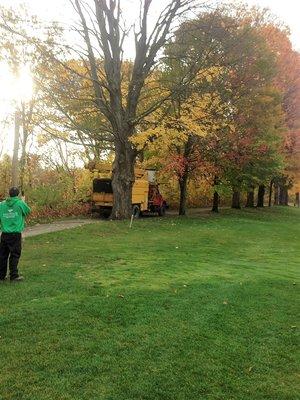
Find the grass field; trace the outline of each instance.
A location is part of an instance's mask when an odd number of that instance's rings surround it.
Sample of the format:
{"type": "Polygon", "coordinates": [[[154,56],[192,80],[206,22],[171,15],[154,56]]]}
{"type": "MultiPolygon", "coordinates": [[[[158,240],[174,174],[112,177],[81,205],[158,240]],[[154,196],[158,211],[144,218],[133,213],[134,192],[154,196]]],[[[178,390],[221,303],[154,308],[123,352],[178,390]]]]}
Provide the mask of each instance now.
{"type": "Polygon", "coordinates": [[[133,229],[129,230],[127,222],[101,222],[72,230],[26,239],[21,266],[27,282],[13,285],[8,283],[0,286],[0,400],[7,400],[194,400],[294,400],[299,399],[297,346],[299,299],[297,276],[300,258],[300,209],[274,208],[270,210],[225,211],[220,215],[197,215],[190,217],[145,218],[135,222],[133,229]]]}

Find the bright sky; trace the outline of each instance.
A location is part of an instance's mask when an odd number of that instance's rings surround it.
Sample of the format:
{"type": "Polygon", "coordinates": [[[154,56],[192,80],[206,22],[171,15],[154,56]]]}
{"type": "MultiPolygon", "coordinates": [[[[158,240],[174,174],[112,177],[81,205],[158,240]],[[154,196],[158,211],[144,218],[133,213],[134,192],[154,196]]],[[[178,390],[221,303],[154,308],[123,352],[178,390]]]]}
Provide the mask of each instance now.
{"type": "Polygon", "coordinates": [[[291,40],[296,51],[300,51],[300,25],[299,21],[300,11],[300,0],[247,0],[244,2],[250,5],[258,5],[261,7],[266,7],[272,10],[272,11],[276,16],[290,27],[291,33],[291,40]]]}
{"type": "MultiPolygon", "coordinates": [[[[52,0],[48,1],[38,0],[0,0],[0,6],[17,7],[21,4],[24,4],[28,10],[39,17],[40,19],[49,21],[56,20],[63,22],[67,25],[72,25],[74,15],[74,11],[71,6],[69,0],[52,0]]],[[[295,49],[300,51],[300,25],[299,21],[300,11],[300,0],[243,0],[250,5],[256,5],[270,8],[275,15],[290,27],[291,31],[291,40],[295,49]]],[[[4,119],[8,113],[12,111],[10,104],[15,91],[15,82],[12,82],[13,77],[10,77],[6,67],[0,64],[0,121],[4,119]],[[10,94],[4,98],[4,93],[10,94]]],[[[131,20],[137,10],[137,6],[141,0],[123,0],[129,11],[128,15],[131,20]],[[131,10],[135,11],[132,14],[131,10]]],[[[23,82],[18,81],[18,86],[26,90],[30,90],[29,87],[31,80],[30,76],[25,74],[23,77],[23,82]]],[[[155,10],[163,5],[164,0],[153,0],[152,8],[155,14],[155,10]]],[[[3,133],[0,124],[0,136],[3,137],[3,133]]],[[[8,143],[12,142],[12,138],[8,138],[8,143]]]]}
{"type": "MultiPolygon", "coordinates": [[[[257,5],[270,8],[274,13],[288,25],[290,26],[291,32],[291,38],[295,49],[300,51],[300,25],[299,21],[300,11],[300,0],[241,0],[250,5],[257,5]]],[[[67,22],[68,24],[72,19],[73,12],[68,0],[52,0],[48,1],[38,0],[0,0],[0,5],[7,6],[17,6],[19,4],[24,4],[36,14],[40,16],[41,18],[51,20],[53,19],[67,22]]],[[[123,0],[124,4],[128,5],[130,9],[134,8],[135,4],[138,4],[140,0],[123,0]]],[[[160,5],[162,4],[162,0],[153,0],[153,8],[155,8],[155,4],[160,5]]]]}

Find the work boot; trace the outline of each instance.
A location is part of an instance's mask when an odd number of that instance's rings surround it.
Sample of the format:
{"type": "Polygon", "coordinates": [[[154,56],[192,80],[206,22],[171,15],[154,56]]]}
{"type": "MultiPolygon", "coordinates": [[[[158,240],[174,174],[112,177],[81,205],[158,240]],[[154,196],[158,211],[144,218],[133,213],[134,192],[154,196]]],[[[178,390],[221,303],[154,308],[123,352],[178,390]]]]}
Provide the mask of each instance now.
{"type": "Polygon", "coordinates": [[[11,283],[18,283],[24,281],[24,277],[22,276],[18,276],[18,277],[11,279],[10,280],[11,283]]]}

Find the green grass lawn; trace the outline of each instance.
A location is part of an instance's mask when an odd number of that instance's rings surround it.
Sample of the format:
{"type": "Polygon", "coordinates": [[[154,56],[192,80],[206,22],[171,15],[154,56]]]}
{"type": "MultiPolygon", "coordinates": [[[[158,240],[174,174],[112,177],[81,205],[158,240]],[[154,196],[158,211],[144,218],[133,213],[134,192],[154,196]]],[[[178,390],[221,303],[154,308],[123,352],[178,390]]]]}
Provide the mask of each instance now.
{"type": "Polygon", "coordinates": [[[297,279],[300,257],[300,209],[274,208],[270,210],[231,211],[227,210],[219,215],[196,215],[188,217],[145,218],[134,222],[133,229],[129,229],[128,222],[115,222],[105,221],[72,230],[26,239],[21,267],[27,282],[13,285],[8,283],[0,286],[0,400],[157,400],[199,400],[278,400],[298,400],[297,373],[298,361],[297,352],[299,321],[297,317],[299,294],[297,279]]]}

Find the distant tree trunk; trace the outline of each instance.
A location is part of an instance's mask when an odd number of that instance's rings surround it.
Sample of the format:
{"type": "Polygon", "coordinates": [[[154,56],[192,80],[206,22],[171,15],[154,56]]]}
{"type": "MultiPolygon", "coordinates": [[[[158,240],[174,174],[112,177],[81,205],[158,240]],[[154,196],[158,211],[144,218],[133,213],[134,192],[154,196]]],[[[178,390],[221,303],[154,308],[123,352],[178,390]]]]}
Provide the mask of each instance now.
{"type": "Polygon", "coordinates": [[[274,205],[279,205],[279,186],[280,185],[276,184],[274,186],[274,205]]]}
{"type": "Polygon", "coordinates": [[[265,189],[265,185],[259,185],[258,191],[257,202],[257,207],[264,207],[264,203],[265,189]]]}
{"type": "Polygon", "coordinates": [[[296,207],[300,207],[300,194],[298,191],[295,196],[296,197],[295,201],[295,205],[296,207]]]}
{"type": "Polygon", "coordinates": [[[193,152],[194,146],[196,141],[196,137],[193,135],[189,135],[187,141],[184,146],[184,151],[183,155],[186,162],[185,165],[183,173],[180,177],[179,180],[180,194],[179,215],[185,215],[186,213],[187,190],[187,186],[189,177],[191,171],[190,170],[191,165],[190,164],[190,159],[193,152]]]}
{"type": "Polygon", "coordinates": [[[270,182],[269,191],[269,197],[268,206],[271,207],[272,203],[273,186],[274,180],[273,182],[273,178],[270,182]]]}
{"type": "Polygon", "coordinates": [[[26,148],[29,136],[29,128],[32,121],[33,113],[35,102],[34,100],[31,100],[29,105],[28,112],[24,103],[22,103],[22,109],[21,113],[22,123],[22,137],[21,144],[22,144],[21,148],[20,167],[20,188],[22,193],[24,193],[24,183],[25,179],[26,163],[27,154],[26,153],[26,148]]]}
{"type": "Polygon", "coordinates": [[[288,205],[288,190],[286,186],[280,186],[279,197],[279,205],[289,206],[288,205]]]}
{"type": "Polygon", "coordinates": [[[241,209],[240,200],[240,191],[235,189],[233,192],[232,197],[232,203],[231,208],[236,209],[241,209]]]}
{"type": "Polygon", "coordinates": [[[24,190],[25,179],[26,163],[26,146],[27,144],[28,134],[27,132],[23,132],[23,137],[21,149],[20,166],[20,188],[23,193],[24,190]]]}
{"type": "Polygon", "coordinates": [[[254,186],[251,186],[249,189],[248,193],[247,194],[247,198],[245,207],[248,208],[254,208],[255,204],[254,206],[254,186]]]}
{"type": "Polygon", "coordinates": [[[24,189],[25,173],[26,163],[26,154],[27,153],[23,152],[23,144],[22,146],[22,152],[20,160],[20,188],[23,193],[24,189]]]}
{"type": "Polygon", "coordinates": [[[210,211],[218,213],[219,211],[219,207],[220,197],[218,192],[216,191],[214,191],[213,198],[213,203],[212,210],[210,211]]]}
{"type": "MultiPolygon", "coordinates": [[[[215,189],[213,196],[213,203],[212,210],[210,211],[218,213],[219,211],[219,204],[220,198],[219,193],[215,189]]],[[[219,184],[219,180],[217,176],[215,176],[214,179],[214,187],[219,184]]]]}
{"type": "Polygon", "coordinates": [[[186,171],[180,179],[179,178],[180,197],[179,211],[179,215],[185,215],[186,213],[186,209],[187,191],[188,174],[186,171]]]}
{"type": "Polygon", "coordinates": [[[18,155],[19,151],[20,135],[20,122],[21,122],[19,110],[16,110],[15,114],[14,145],[13,151],[12,166],[12,180],[11,185],[17,187],[19,184],[19,160],[18,155]]]}

